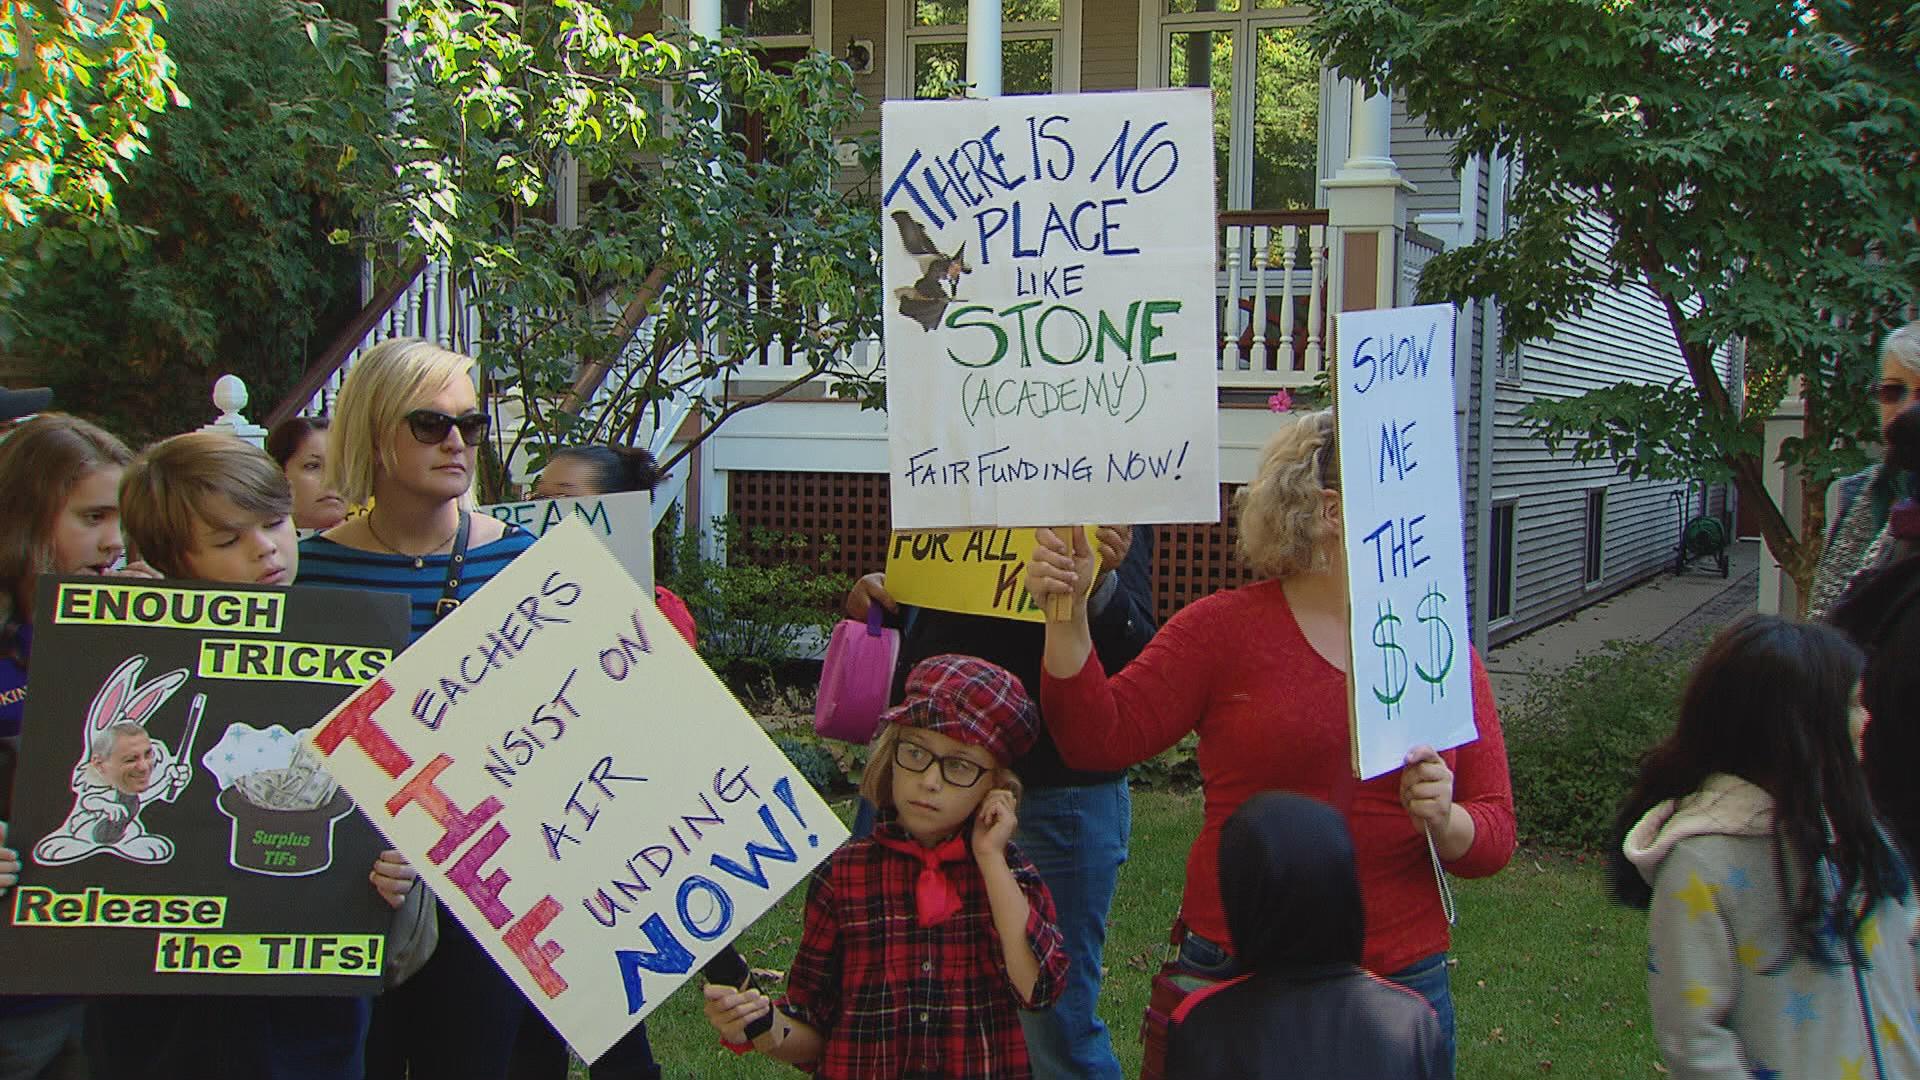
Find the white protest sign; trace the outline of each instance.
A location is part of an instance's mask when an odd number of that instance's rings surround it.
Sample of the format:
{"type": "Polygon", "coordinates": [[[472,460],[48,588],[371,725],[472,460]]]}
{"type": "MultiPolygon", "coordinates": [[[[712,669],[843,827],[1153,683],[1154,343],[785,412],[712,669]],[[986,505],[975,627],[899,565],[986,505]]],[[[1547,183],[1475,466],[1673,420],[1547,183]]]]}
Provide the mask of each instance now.
{"type": "Polygon", "coordinates": [[[846,839],[846,829],[610,555],[583,520],[560,523],[319,725],[315,740],[331,771],[452,912],[582,1057],[596,1058],[846,839]]]}
{"type": "Polygon", "coordinates": [[[1048,525],[1063,522],[1213,522],[1219,518],[1213,123],[1208,92],[1183,90],[882,104],[885,328],[893,528],[1048,525]]]}
{"type": "Polygon", "coordinates": [[[1351,682],[1354,757],[1358,776],[1366,780],[1401,767],[1407,750],[1424,743],[1442,751],[1475,739],[1458,454],[1454,409],[1454,308],[1442,305],[1338,314],[1339,367],[1334,372],[1344,534],[1350,594],[1351,682]]]}
{"type": "Polygon", "coordinates": [[[519,526],[539,537],[570,516],[577,515],[589,525],[635,581],[650,589],[653,584],[653,543],[650,494],[642,490],[599,496],[573,497],[494,504],[479,507],[480,511],[519,526]]]}

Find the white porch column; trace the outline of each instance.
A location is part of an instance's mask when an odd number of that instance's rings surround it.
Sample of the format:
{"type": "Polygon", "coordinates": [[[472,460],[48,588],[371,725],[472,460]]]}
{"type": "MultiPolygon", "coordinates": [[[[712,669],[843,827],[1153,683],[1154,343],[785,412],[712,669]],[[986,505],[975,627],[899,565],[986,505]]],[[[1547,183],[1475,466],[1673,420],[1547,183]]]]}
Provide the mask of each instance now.
{"type": "Polygon", "coordinates": [[[722,0],[689,0],[689,30],[697,36],[713,40],[719,36],[722,23],[722,0]]]}
{"type": "Polygon", "coordinates": [[[971,86],[973,96],[988,98],[1002,96],[1002,0],[968,0],[967,27],[967,80],[971,86]]]}
{"type": "MultiPolygon", "coordinates": [[[[1805,407],[1802,382],[1796,378],[1764,425],[1763,477],[1765,489],[1788,522],[1802,521],[1803,486],[1799,478],[1777,462],[1780,448],[1785,439],[1805,435],[1805,407]]],[[[1800,611],[1800,600],[1794,580],[1783,569],[1767,545],[1763,541],[1760,555],[1761,563],[1757,609],[1760,613],[1794,616],[1800,611]]]]}
{"type": "Polygon", "coordinates": [[[1333,232],[1333,311],[1379,309],[1393,306],[1400,265],[1400,248],[1408,217],[1408,197],[1415,189],[1398,172],[1391,153],[1391,99],[1386,95],[1368,95],[1359,83],[1350,79],[1349,156],[1333,178],[1325,182],[1330,227],[1333,232]]]}

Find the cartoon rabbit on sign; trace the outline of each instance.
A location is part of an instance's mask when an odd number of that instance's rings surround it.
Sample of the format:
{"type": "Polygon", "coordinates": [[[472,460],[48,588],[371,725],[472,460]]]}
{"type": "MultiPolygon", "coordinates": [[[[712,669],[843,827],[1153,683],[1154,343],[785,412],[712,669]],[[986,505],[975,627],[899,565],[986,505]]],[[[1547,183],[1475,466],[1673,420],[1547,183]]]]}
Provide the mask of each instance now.
{"type": "Polygon", "coordinates": [[[187,669],[176,669],[141,685],[138,681],[148,658],[138,654],[121,663],[105,681],[90,706],[85,727],[83,752],[72,777],[75,805],[60,828],[44,837],[33,849],[34,860],[44,866],[67,865],[103,851],[142,865],[168,863],[175,850],[172,840],[146,831],[138,819],[143,806],[155,800],[173,802],[192,780],[191,746],[205,706],[205,694],[194,696],[179,756],[172,755],[165,743],[150,737],[145,725],[188,679],[187,669]]]}

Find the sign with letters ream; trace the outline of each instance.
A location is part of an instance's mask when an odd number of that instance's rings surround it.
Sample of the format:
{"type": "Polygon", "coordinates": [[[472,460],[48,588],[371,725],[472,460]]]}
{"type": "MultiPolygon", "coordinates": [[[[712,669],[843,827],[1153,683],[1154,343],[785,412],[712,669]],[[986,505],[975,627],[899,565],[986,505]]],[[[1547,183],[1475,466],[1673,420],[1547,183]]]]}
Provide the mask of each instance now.
{"type": "Polygon", "coordinates": [[[378,993],[390,911],[368,883],[367,874],[384,843],[322,764],[308,728],[388,665],[407,641],[407,602],[397,594],[247,587],[125,578],[48,577],[38,583],[29,693],[7,845],[21,855],[20,884],[0,897],[0,992],[11,994],[228,994],[369,995],[378,993]]]}
{"type": "Polygon", "coordinates": [[[1207,522],[1218,521],[1217,324],[1213,127],[1209,92],[1183,89],[1148,92],[1005,97],[988,100],[888,101],[882,105],[884,313],[893,526],[897,529],[1053,525],[1064,521],[1207,522]]]}
{"type": "Polygon", "coordinates": [[[555,527],[319,725],[316,741],[330,768],[431,885],[436,895],[583,1058],[596,1058],[838,846],[848,834],[832,812],[654,606],[652,595],[628,578],[585,522],[574,518],[555,527]]]}
{"type": "MultiPolygon", "coordinates": [[[[979,528],[894,533],[890,540],[884,580],[888,593],[898,602],[931,609],[1044,623],[1046,617],[1026,589],[1026,565],[1035,545],[1033,528],[979,528]]],[[[1086,527],[1089,543],[1098,552],[1095,528],[1086,527]]]]}
{"type": "Polygon", "coordinates": [[[539,537],[571,516],[577,516],[586,522],[635,581],[650,589],[653,584],[653,535],[650,494],[642,490],[598,496],[558,498],[486,505],[477,509],[499,519],[519,526],[539,537]]]}
{"type": "Polygon", "coordinates": [[[1334,372],[1343,519],[1350,599],[1351,694],[1355,774],[1366,780],[1401,767],[1406,751],[1422,743],[1443,751],[1475,739],[1458,449],[1455,421],[1454,309],[1447,304],[1338,314],[1339,368],[1334,372]]]}

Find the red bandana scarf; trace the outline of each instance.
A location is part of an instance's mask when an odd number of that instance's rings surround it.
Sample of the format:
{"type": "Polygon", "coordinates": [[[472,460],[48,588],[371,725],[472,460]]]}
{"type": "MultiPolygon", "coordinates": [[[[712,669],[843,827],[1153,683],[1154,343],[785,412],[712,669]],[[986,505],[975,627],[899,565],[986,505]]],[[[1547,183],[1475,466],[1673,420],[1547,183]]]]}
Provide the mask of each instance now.
{"type": "Polygon", "coordinates": [[[881,845],[914,857],[922,864],[915,891],[917,923],[922,928],[940,925],[959,912],[962,903],[958,890],[941,869],[943,863],[960,861],[967,857],[968,851],[964,829],[931,849],[911,840],[901,840],[875,832],[872,838],[881,845]]]}

